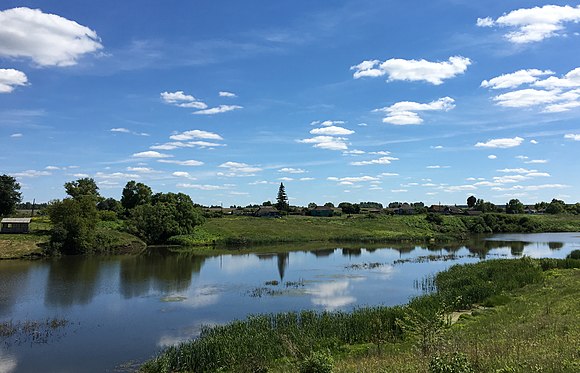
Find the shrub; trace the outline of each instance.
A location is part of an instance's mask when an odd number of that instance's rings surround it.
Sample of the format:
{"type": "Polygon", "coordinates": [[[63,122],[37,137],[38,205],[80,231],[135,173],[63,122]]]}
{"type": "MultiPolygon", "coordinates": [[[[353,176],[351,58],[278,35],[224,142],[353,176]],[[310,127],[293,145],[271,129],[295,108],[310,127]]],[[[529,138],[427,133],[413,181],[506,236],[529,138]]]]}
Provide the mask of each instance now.
{"type": "Polygon", "coordinates": [[[451,355],[434,356],[431,360],[429,364],[429,373],[473,373],[474,371],[466,356],[461,353],[455,353],[451,355]]]}
{"type": "Polygon", "coordinates": [[[580,250],[576,249],[578,250],[574,250],[565,258],[570,259],[580,259],[580,250]]]}
{"type": "Polygon", "coordinates": [[[332,357],[328,351],[318,351],[310,354],[305,360],[300,363],[299,370],[300,373],[332,373],[333,369],[334,362],[332,357]]]}

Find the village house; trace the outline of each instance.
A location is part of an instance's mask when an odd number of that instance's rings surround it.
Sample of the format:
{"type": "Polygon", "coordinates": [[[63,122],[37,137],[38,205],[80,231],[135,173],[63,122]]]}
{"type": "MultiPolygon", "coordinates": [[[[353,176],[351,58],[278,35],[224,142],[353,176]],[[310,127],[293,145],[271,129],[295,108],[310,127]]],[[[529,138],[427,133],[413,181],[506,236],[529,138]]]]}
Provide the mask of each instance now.
{"type": "Polygon", "coordinates": [[[29,233],[29,225],[31,221],[31,218],[3,218],[0,223],[0,233],[29,233]]]}
{"type": "Polygon", "coordinates": [[[281,216],[280,212],[274,207],[272,206],[260,206],[256,212],[255,211],[254,216],[259,217],[276,218],[280,218],[281,216]]]}
{"type": "Polygon", "coordinates": [[[334,209],[330,207],[326,206],[317,206],[309,210],[309,216],[326,217],[332,217],[334,214],[334,209]]]}

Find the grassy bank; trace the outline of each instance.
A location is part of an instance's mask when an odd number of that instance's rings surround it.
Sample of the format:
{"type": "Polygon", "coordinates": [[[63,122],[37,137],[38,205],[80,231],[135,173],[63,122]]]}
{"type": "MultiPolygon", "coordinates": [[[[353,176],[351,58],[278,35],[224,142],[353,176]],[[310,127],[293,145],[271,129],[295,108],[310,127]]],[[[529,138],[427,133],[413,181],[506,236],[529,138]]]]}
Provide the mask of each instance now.
{"type": "Polygon", "coordinates": [[[327,218],[296,216],[290,216],[280,219],[245,217],[228,217],[208,219],[202,227],[198,227],[193,235],[173,237],[169,243],[186,246],[221,245],[241,245],[292,242],[341,242],[385,242],[408,241],[414,242],[437,241],[441,242],[463,240],[475,233],[536,232],[580,231],[580,216],[566,215],[545,215],[539,216],[520,215],[490,214],[483,217],[451,216],[442,216],[436,221],[429,221],[426,215],[406,216],[364,215],[327,218]]]}
{"type": "Polygon", "coordinates": [[[205,328],[198,339],[170,348],[140,369],[144,372],[257,372],[329,372],[328,368],[334,366],[334,372],[499,372],[527,372],[531,371],[574,372],[579,368],[580,312],[577,299],[580,282],[580,270],[564,269],[580,266],[579,260],[533,260],[525,258],[517,260],[497,260],[453,267],[432,279],[438,292],[414,299],[406,306],[362,308],[351,312],[304,312],[262,315],[220,326],[205,328]],[[467,366],[470,370],[432,370],[437,366],[450,366],[454,364],[467,366]],[[460,314],[459,321],[451,325],[452,316],[460,314]],[[451,355],[450,350],[460,354],[451,355]],[[471,310],[462,312],[468,306],[471,310]]]}

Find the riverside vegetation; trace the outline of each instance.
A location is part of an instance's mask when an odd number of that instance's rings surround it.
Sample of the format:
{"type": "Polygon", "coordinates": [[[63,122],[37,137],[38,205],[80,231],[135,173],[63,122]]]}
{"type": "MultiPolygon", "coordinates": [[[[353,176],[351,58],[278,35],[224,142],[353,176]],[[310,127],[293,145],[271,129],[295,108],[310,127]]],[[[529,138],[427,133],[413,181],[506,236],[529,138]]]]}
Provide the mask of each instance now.
{"type": "Polygon", "coordinates": [[[532,259],[492,260],[466,265],[456,265],[425,283],[434,285],[435,291],[413,299],[405,306],[360,308],[350,312],[322,312],[306,311],[252,316],[229,324],[204,328],[198,338],[167,349],[161,354],[141,367],[142,372],[432,372],[577,372],[580,367],[580,331],[578,297],[580,282],[580,267],[579,252],[575,251],[568,259],[532,259]]]}

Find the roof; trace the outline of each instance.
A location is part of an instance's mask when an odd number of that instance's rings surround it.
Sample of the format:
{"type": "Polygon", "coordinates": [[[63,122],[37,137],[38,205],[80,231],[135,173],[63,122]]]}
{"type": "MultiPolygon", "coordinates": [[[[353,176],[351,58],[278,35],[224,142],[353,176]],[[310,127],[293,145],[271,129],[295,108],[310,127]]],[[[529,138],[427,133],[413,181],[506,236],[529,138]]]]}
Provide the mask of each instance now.
{"type": "Polygon", "coordinates": [[[24,223],[28,224],[31,222],[31,218],[3,218],[1,221],[1,223],[15,224],[20,224],[24,223]]]}

